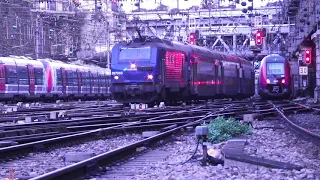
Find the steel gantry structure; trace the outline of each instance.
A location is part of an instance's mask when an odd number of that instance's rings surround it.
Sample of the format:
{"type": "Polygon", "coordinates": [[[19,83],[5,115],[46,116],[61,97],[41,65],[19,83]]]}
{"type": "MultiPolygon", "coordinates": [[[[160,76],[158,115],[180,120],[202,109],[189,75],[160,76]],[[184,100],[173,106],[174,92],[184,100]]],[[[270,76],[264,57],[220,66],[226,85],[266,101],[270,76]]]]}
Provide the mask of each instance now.
{"type": "Polygon", "coordinates": [[[153,35],[164,38],[174,39],[180,41],[188,41],[190,33],[196,33],[197,39],[197,45],[206,46],[215,50],[245,56],[252,56],[254,51],[263,54],[267,54],[273,52],[288,52],[286,44],[290,30],[295,25],[282,15],[285,6],[280,2],[278,3],[270,4],[266,7],[257,8],[253,8],[249,11],[245,11],[234,7],[221,7],[203,6],[202,8],[196,7],[192,7],[187,10],[172,9],[171,11],[156,10],[154,11],[139,11],[127,13],[127,37],[135,36],[136,28],[139,27],[148,35],[153,35]],[[255,46],[254,37],[258,29],[265,29],[266,35],[261,46],[255,46]]]}

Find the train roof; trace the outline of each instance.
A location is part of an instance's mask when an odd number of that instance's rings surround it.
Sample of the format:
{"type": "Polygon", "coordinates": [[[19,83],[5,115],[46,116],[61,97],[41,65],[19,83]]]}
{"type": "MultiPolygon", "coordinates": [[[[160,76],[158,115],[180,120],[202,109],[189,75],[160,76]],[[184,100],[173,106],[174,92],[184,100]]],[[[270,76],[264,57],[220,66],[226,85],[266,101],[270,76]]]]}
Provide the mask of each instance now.
{"type": "Polygon", "coordinates": [[[284,62],[288,60],[284,57],[278,54],[271,54],[266,56],[262,59],[262,63],[267,62],[284,62]]]}
{"type": "Polygon", "coordinates": [[[155,37],[151,37],[150,39],[147,38],[142,41],[138,39],[136,39],[128,43],[119,43],[113,47],[115,48],[128,47],[126,48],[143,47],[158,47],[166,49],[174,49],[178,51],[182,51],[188,53],[192,53],[201,54],[205,56],[210,56],[218,59],[222,59],[228,61],[239,61],[243,63],[249,64],[250,63],[251,65],[251,62],[243,58],[227,54],[228,53],[223,53],[209,49],[207,48],[189,44],[183,43],[176,41],[163,40],[155,37]]]}
{"type": "Polygon", "coordinates": [[[0,63],[4,63],[6,65],[20,66],[24,66],[31,65],[35,67],[42,67],[42,63],[36,60],[27,58],[28,57],[16,56],[10,56],[8,57],[0,57],[0,63]]]}

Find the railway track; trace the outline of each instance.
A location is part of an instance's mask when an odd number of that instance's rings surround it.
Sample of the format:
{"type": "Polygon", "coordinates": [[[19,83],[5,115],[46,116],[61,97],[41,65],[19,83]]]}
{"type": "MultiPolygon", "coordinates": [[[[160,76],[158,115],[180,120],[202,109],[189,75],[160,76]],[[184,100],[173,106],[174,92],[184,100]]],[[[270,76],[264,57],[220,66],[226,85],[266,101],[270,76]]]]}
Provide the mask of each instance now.
{"type": "MultiPolygon", "coordinates": [[[[223,112],[212,115],[212,111],[221,111],[222,107],[230,105],[230,102],[222,105],[212,104],[201,105],[197,106],[192,109],[189,108],[185,110],[177,111],[167,111],[171,113],[164,114],[160,116],[141,119],[137,121],[131,122],[127,122],[105,128],[95,129],[90,131],[80,132],[69,135],[62,136],[55,138],[46,139],[29,143],[2,148],[0,148],[0,158],[5,162],[11,161],[14,156],[14,158],[18,157],[22,158],[29,156],[25,153],[29,153],[41,149],[49,147],[59,146],[67,143],[73,141],[77,141],[100,138],[107,134],[110,134],[120,132],[127,132],[140,130],[144,129],[151,130],[157,130],[162,129],[161,132],[166,132],[170,129],[181,129],[180,127],[193,122],[200,119],[207,118],[213,118],[222,115],[229,116],[233,116],[234,112],[228,111],[223,112]]],[[[247,113],[247,109],[242,108],[235,106],[233,111],[237,111],[240,113],[247,113]]],[[[243,107],[247,103],[242,103],[241,107],[243,107]]]]}
{"type": "MultiPolygon", "coordinates": [[[[28,155],[43,152],[49,152],[53,149],[55,149],[74,141],[77,144],[94,141],[98,138],[99,140],[109,134],[114,134],[124,138],[128,136],[120,136],[121,133],[131,133],[129,136],[136,137],[140,136],[136,133],[142,130],[159,130],[161,133],[146,139],[132,138],[136,140],[127,144],[121,144],[124,146],[105,151],[89,159],[77,163],[67,164],[62,164],[58,169],[45,167],[41,174],[35,173],[28,177],[23,178],[44,179],[71,179],[77,177],[86,177],[88,171],[95,173],[90,177],[99,177],[98,173],[100,168],[110,165],[114,162],[120,160],[124,157],[132,157],[133,154],[137,155],[136,149],[142,147],[151,147],[158,142],[186,127],[193,127],[218,116],[233,117],[242,118],[242,114],[254,114],[258,117],[263,117],[276,115],[280,111],[284,114],[291,114],[301,112],[309,112],[311,108],[292,103],[284,102],[270,102],[261,101],[247,102],[249,101],[229,102],[224,102],[210,103],[193,107],[187,106],[183,108],[171,107],[167,109],[150,109],[133,113],[128,112],[124,114],[112,117],[103,117],[103,115],[99,115],[95,117],[83,118],[83,125],[79,119],[77,123],[69,119],[69,124],[65,124],[70,134],[62,134],[57,133],[55,137],[46,136],[42,139],[35,138],[30,142],[23,144],[2,148],[0,148],[0,166],[4,163],[9,163],[15,159],[19,162],[27,158],[32,158],[28,155]],[[128,122],[128,117],[132,118],[137,117],[128,122]],[[103,120],[105,118],[110,120],[103,120]]],[[[19,168],[14,165],[9,165],[8,168],[19,168]]],[[[51,127],[55,122],[47,122],[51,127]]],[[[92,147],[96,146],[93,142],[92,147]]],[[[110,138],[109,141],[114,141],[110,138]]]]}
{"type": "MultiPolygon", "coordinates": [[[[99,108],[94,111],[83,109],[80,110],[80,112],[75,112],[70,114],[66,114],[66,120],[51,121],[41,122],[36,122],[24,124],[12,125],[8,125],[0,127],[0,141],[14,141],[14,143],[25,143],[51,138],[67,135],[75,134],[77,132],[92,130],[100,128],[107,128],[112,126],[119,125],[126,122],[131,122],[139,120],[155,120],[161,118],[176,118],[182,115],[183,117],[186,110],[194,107],[190,106],[186,106],[181,108],[173,107],[168,107],[164,109],[149,109],[137,112],[129,113],[124,113],[117,107],[110,108],[105,107],[99,108]]],[[[209,111],[213,108],[218,108],[222,105],[216,105],[212,104],[210,109],[205,109],[203,108],[199,110],[194,109],[193,113],[192,111],[193,116],[205,113],[209,111]]],[[[219,104],[229,103],[231,102],[219,102],[219,104]]]]}
{"type": "MultiPolygon", "coordinates": [[[[108,102],[107,102],[100,104],[92,104],[66,105],[57,105],[53,104],[49,107],[40,107],[32,108],[18,109],[18,111],[4,114],[0,114],[0,123],[4,123],[9,122],[17,123],[19,121],[25,121],[26,117],[30,117],[30,121],[45,121],[52,120],[51,113],[59,113],[59,112],[64,114],[68,113],[70,115],[68,116],[73,116],[84,117],[89,116],[90,112],[93,115],[98,115],[105,110],[109,110],[109,112],[112,108],[115,112],[118,111],[123,110],[121,106],[108,105],[108,102]]],[[[56,118],[55,116],[54,119],[56,118]]]]}
{"type": "Polygon", "coordinates": [[[91,171],[91,168],[97,167],[101,167],[121,158],[129,156],[136,153],[136,148],[143,146],[150,146],[156,142],[157,142],[184,128],[191,126],[195,126],[204,122],[209,121],[213,118],[220,116],[233,116],[245,114],[251,111],[246,101],[242,103],[227,103],[221,106],[216,105],[204,107],[197,107],[192,110],[183,112],[178,112],[165,115],[145,121],[120,127],[113,128],[112,132],[116,129],[121,131],[126,130],[135,129],[145,127],[149,128],[154,128],[157,126],[162,129],[160,134],[151,137],[114,150],[109,151],[98,155],[89,159],[62,168],[37,177],[32,179],[70,179],[81,176],[86,175],[82,173],[87,171],[91,171]],[[199,111],[203,113],[197,116],[192,113],[199,112],[199,111]],[[180,118],[175,115],[179,114],[180,118]],[[206,109],[210,110],[212,111],[206,111],[206,109]],[[184,117],[187,116],[189,120],[184,117]]]}
{"type": "Polygon", "coordinates": [[[319,126],[320,128],[319,114],[320,110],[319,108],[306,105],[303,104],[290,101],[269,101],[269,102],[283,119],[284,119],[285,123],[291,130],[305,138],[309,141],[312,141],[319,145],[320,145],[320,131],[319,126]],[[304,116],[298,120],[297,116],[301,116],[300,115],[304,116]],[[293,114],[295,115],[290,115],[293,114]]]}
{"type": "MultiPolygon", "coordinates": [[[[205,105],[201,105],[194,108],[190,110],[184,110],[172,113],[170,110],[169,113],[158,112],[150,114],[137,114],[128,116],[96,117],[95,119],[91,118],[84,119],[76,121],[70,120],[65,124],[67,122],[57,122],[37,123],[41,125],[36,126],[33,123],[33,126],[26,126],[22,125],[19,127],[20,129],[24,128],[29,132],[31,127],[41,129],[41,128],[51,126],[50,128],[62,129],[62,134],[59,134],[59,131],[55,132],[55,134],[39,134],[38,137],[33,135],[33,136],[28,135],[12,137],[10,140],[16,139],[17,141],[28,142],[26,143],[8,147],[0,149],[0,157],[9,156],[5,152],[14,154],[15,151],[30,149],[30,147],[47,144],[50,144],[83,137],[88,136],[94,136],[103,134],[109,132],[116,131],[122,129],[130,129],[145,128],[166,126],[168,125],[185,123],[193,119],[189,116],[197,117],[208,113],[209,109],[204,109],[205,105]],[[64,130],[61,124],[63,124],[65,129],[68,129],[67,134],[64,130]],[[54,123],[58,123],[60,126],[54,126],[54,123]]],[[[13,128],[18,128],[14,126],[9,126],[6,130],[13,128]]],[[[222,107],[215,107],[216,110],[222,107]]]]}

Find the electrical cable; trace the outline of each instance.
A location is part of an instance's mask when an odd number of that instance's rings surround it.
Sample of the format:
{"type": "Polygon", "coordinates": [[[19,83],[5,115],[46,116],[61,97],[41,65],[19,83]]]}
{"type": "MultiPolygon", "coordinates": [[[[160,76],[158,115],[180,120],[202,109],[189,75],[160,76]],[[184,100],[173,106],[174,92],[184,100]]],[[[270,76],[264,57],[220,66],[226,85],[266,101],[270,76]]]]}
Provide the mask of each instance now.
{"type": "Polygon", "coordinates": [[[168,165],[183,165],[190,161],[195,155],[198,149],[200,143],[200,139],[202,138],[197,138],[197,143],[195,144],[197,144],[195,149],[191,157],[190,157],[186,160],[183,162],[171,164],[168,165]]]}
{"type": "Polygon", "coordinates": [[[189,158],[185,161],[179,164],[181,164],[181,165],[185,164],[191,160],[195,155],[197,152],[200,142],[200,139],[202,138],[197,138],[198,140],[197,139],[197,144],[194,152],[190,158],[189,158]]]}

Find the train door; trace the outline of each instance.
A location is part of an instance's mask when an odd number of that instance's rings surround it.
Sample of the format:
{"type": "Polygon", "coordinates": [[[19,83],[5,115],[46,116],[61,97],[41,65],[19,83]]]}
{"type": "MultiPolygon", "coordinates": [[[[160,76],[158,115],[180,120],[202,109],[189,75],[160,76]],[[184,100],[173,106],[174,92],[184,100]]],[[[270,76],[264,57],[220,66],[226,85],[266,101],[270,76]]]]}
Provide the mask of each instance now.
{"type": "Polygon", "coordinates": [[[82,78],[81,72],[77,69],[76,71],[77,75],[78,87],[78,94],[81,94],[82,78]]]}
{"type": "Polygon", "coordinates": [[[111,75],[106,75],[106,80],[107,90],[107,94],[110,94],[111,80],[111,75]]]}
{"type": "Polygon", "coordinates": [[[243,64],[241,62],[240,67],[240,90],[241,88],[240,93],[242,94],[246,93],[245,80],[246,82],[244,71],[245,68],[243,64]]]}
{"type": "Polygon", "coordinates": [[[221,73],[220,75],[218,84],[220,92],[223,94],[225,94],[225,84],[226,86],[224,72],[224,68],[223,64],[221,64],[220,69],[220,73],[221,73]]]}
{"type": "Polygon", "coordinates": [[[214,73],[215,74],[214,77],[213,81],[214,79],[214,83],[215,87],[214,85],[215,92],[215,95],[219,94],[219,91],[217,83],[219,79],[219,63],[216,59],[214,66],[214,70],[215,68],[214,73]]]}
{"type": "Polygon", "coordinates": [[[28,73],[29,79],[28,77],[29,83],[29,92],[30,94],[34,94],[35,92],[35,80],[34,67],[31,65],[27,65],[28,73]]]}
{"type": "Polygon", "coordinates": [[[192,87],[194,93],[197,93],[198,91],[198,85],[199,85],[197,81],[197,63],[195,58],[193,56],[191,60],[190,59],[191,74],[190,72],[191,76],[190,79],[192,87]]]}
{"type": "Polygon", "coordinates": [[[216,62],[215,65],[216,63],[215,69],[216,67],[216,80],[215,78],[216,86],[216,92],[217,94],[221,94],[223,93],[222,86],[222,68],[224,67],[222,67],[220,62],[216,62]]]}
{"type": "Polygon", "coordinates": [[[89,82],[90,86],[90,94],[94,93],[93,92],[93,84],[94,86],[93,81],[93,77],[91,71],[89,71],[88,74],[89,81],[90,83],[89,82]]]}
{"type": "Polygon", "coordinates": [[[242,87],[241,82],[242,84],[241,80],[242,82],[242,74],[241,69],[242,71],[241,64],[242,63],[240,63],[236,65],[236,69],[237,75],[236,80],[237,84],[237,88],[238,92],[236,92],[241,94],[242,92],[242,87]]]}
{"type": "Polygon", "coordinates": [[[5,69],[3,64],[0,64],[0,93],[4,93],[5,91],[5,82],[6,84],[5,79],[6,79],[5,76],[5,69]]]}
{"type": "Polygon", "coordinates": [[[62,81],[62,93],[65,94],[66,94],[67,86],[66,88],[67,84],[66,72],[65,68],[61,68],[60,71],[61,69],[62,81]]]}
{"type": "Polygon", "coordinates": [[[101,84],[101,80],[100,75],[101,74],[97,73],[96,82],[97,80],[98,91],[99,95],[101,92],[101,88],[102,88],[101,84]]]}

